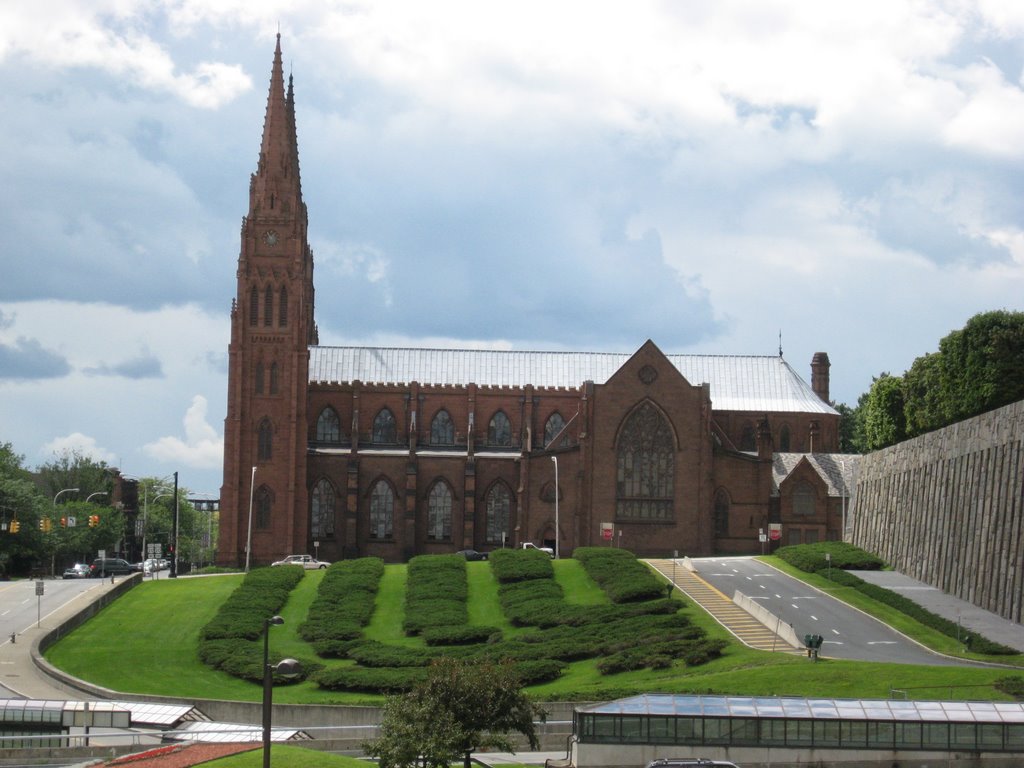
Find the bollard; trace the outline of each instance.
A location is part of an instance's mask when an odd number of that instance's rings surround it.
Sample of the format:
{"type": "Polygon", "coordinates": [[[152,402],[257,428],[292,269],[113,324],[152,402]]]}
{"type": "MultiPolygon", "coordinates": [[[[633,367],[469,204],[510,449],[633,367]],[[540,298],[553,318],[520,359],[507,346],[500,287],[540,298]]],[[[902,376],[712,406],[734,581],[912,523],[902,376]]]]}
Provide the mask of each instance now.
{"type": "Polygon", "coordinates": [[[12,631],[10,638],[11,645],[16,643],[16,633],[12,631]]]}

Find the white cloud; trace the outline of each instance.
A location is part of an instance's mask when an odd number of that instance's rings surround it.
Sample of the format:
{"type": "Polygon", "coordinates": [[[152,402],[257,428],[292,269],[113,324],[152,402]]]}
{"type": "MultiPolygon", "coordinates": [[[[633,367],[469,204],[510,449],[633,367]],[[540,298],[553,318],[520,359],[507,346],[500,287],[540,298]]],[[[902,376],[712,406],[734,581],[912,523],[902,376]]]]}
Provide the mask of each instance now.
{"type": "Polygon", "coordinates": [[[152,457],[166,464],[178,464],[201,469],[217,469],[223,466],[223,439],[207,421],[207,402],[205,397],[196,394],[183,419],[186,434],[184,439],[174,436],[166,436],[144,446],[143,450],[152,457]]]}
{"type": "Polygon", "coordinates": [[[105,462],[110,465],[117,465],[117,455],[98,445],[96,439],[78,432],[67,435],[55,438],[42,446],[41,453],[53,456],[58,456],[66,452],[79,454],[99,462],[105,462]]]}

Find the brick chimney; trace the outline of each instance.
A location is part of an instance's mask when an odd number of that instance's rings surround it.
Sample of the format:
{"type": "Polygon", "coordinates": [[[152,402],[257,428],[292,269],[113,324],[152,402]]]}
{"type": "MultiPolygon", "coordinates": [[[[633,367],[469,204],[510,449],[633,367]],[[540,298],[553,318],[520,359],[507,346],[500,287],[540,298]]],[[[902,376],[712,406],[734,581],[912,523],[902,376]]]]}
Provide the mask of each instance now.
{"type": "Polygon", "coordinates": [[[829,390],[830,370],[830,362],[827,353],[823,352],[817,352],[812,356],[811,367],[811,388],[820,399],[826,403],[830,403],[829,390]]]}

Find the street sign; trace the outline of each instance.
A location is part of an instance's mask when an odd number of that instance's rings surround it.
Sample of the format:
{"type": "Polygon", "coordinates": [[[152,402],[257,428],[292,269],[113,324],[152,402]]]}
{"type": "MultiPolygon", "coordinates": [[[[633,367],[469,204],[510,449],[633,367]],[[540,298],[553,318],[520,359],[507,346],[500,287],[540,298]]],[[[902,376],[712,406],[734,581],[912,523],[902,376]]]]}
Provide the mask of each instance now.
{"type": "Polygon", "coordinates": [[[71,528],[76,527],[77,523],[76,517],[72,516],[67,516],[67,527],[71,528]]]}
{"type": "Polygon", "coordinates": [[[35,592],[36,596],[43,596],[45,592],[45,585],[43,581],[36,581],[35,586],[35,592]]]}

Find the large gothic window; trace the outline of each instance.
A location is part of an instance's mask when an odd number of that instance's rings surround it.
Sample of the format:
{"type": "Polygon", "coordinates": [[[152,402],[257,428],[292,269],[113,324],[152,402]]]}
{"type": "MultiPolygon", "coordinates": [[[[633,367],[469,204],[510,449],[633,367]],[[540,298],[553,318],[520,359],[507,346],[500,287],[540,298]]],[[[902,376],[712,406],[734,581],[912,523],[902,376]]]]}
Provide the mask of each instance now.
{"type": "MultiPolygon", "coordinates": [[[[545,424],[544,433],[544,440],[543,445],[547,448],[555,437],[563,428],[565,424],[564,418],[556,412],[550,416],[545,424]]],[[[560,442],[560,445],[566,445],[568,442],[568,435],[565,435],[560,442]]]]}
{"type": "Polygon", "coordinates": [[[264,390],[264,366],[262,362],[258,362],[255,367],[254,378],[255,378],[254,389],[256,394],[263,394],[264,390]]]}
{"type": "Polygon", "coordinates": [[[383,408],[375,417],[372,425],[371,442],[375,444],[393,444],[397,442],[397,432],[395,418],[391,411],[387,408],[383,408]]]}
{"type": "Polygon", "coordinates": [[[729,517],[730,501],[729,496],[724,488],[720,488],[716,494],[714,502],[714,531],[716,537],[727,537],[729,534],[729,517]]]}
{"type": "Polygon", "coordinates": [[[431,423],[430,440],[430,445],[454,445],[455,441],[454,436],[454,425],[448,412],[442,409],[434,417],[431,423]]]}
{"type": "Polygon", "coordinates": [[[264,301],[264,326],[271,326],[273,319],[273,291],[272,287],[268,285],[265,290],[264,301]]]}
{"type": "Polygon", "coordinates": [[[255,528],[263,530],[270,528],[271,523],[272,501],[272,493],[267,487],[261,486],[256,493],[255,506],[255,528]]]}
{"type": "Polygon", "coordinates": [[[269,419],[265,418],[260,422],[257,430],[258,444],[258,450],[257,455],[259,460],[270,460],[272,457],[272,426],[269,419]]]}
{"type": "Polygon", "coordinates": [[[279,295],[279,311],[278,324],[281,328],[287,326],[288,302],[288,295],[286,287],[282,286],[279,295]]]}
{"type": "Polygon", "coordinates": [[[259,317],[259,293],[257,287],[253,286],[250,293],[249,318],[249,322],[250,326],[254,326],[258,325],[259,317]]]}
{"type": "Polygon", "coordinates": [[[485,504],[486,526],[486,541],[490,544],[500,544],[508,537],[510,525],[511,501],[511,493],[505,484],[499,483],[491,488],[486,497],[485,504]]]}
{"type": "Polygon", "coordinates": [[[330,482],[322,478],[314,487],[311,496],[311,521],[310,530],[313,540],[334,536],[335,505],[335,494],[334,489],[330,482]]]}
{"type": "Polygon", "coordinates": [[[789,452],[791,449],[791,433],[788,425],[783,425],[780,430],[779,445],[779,450],[782,452],[789,452]]]}
{"type": "Polygon", "coordinates": [[[279,365],[275,362],[271,364],[269,380],[269,394],[278,394],[279,390],[279,365]]]}
{"type": "Polygon", "coordinates": [[[341,440],[340,420],[337,413],[332,407],[328,406],[322,410],[317,420],[315,441],[322,442],[335,443],[341,440]]]}
{"type": "Polygon", "coordinates": [[[792,494],[793,508],[794,515],[807,516],[811,516],[815,514],[816,500],[815,490],[811,484],[806,482],[800,482],[795,487],[792,494]]]}
{"type": "Polygon", "coordinates": [[[371,492],[370,501],[369,526],[369,538],[378,540],[391,539],[393,535],[394,505],[395,495],[392,486],[386,481],[382,479],[377,481],[371,492]]]}
{"type": "Polygon", "coordinates": [[[437,541],[451,540],[453,494],[447,483],[442,480],[435,483],[430,492],[428,499],[428,522],[427,539],[437,541]]]}
{"type": "Polygon", "coordinates": [[[504,412],[498,411],[492,417],[488,425],[487,438],[487,444],[492,446],[507,447],[511,446],[511,425],[509,420],[504,412]]]}
{"type": "Polygon", "coordinates": [[[619,519],[647,520],[658,521],[672,519],[674,460],[674,443],[670,427],[660,412],[650,402],[644,402],[627,417],[618,437],[617,454],[616,514],[619,519]]]}

